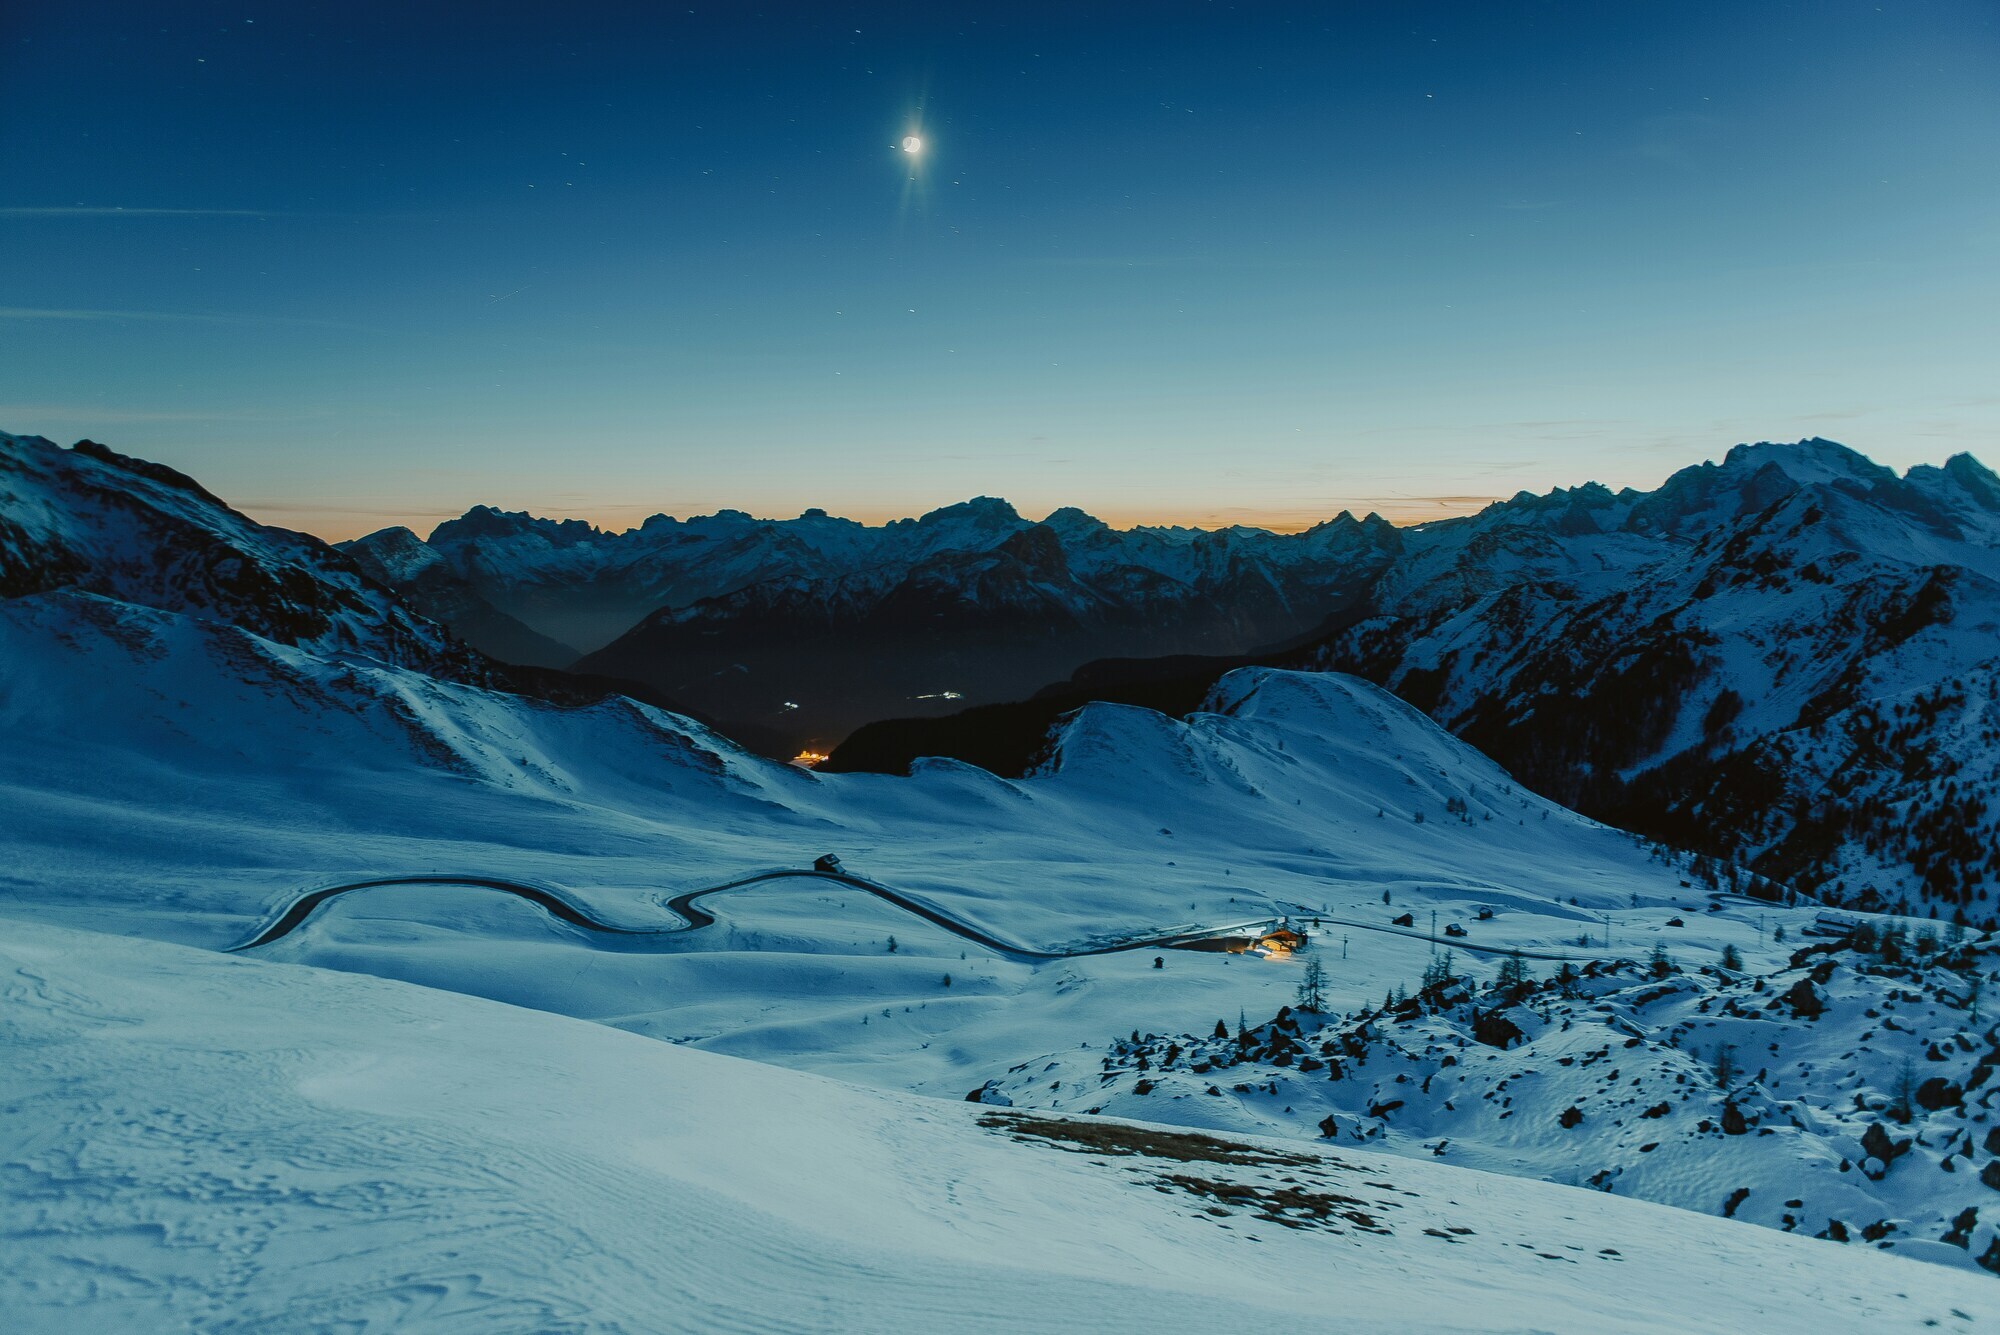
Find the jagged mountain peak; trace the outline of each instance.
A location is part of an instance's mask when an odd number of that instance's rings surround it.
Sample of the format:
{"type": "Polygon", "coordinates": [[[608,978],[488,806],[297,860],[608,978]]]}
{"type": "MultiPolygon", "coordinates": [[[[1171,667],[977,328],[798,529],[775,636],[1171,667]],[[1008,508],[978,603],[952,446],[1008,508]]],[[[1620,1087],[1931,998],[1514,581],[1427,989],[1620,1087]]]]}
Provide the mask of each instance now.
{"type": "Polygon", "coordinates": [[[1012,505],[1004,499],[985,496],[979,496],[964,501],[932,510],[919,517],[916,522],[920,525],[937,525],[968,522],[985,527],[996,528],[1026,523],[1012,505]]]}
{"type": "Polygon", "coordinates": [[[1896,480],[1893,470],[1875,463],[1849,447],[1824,438],[1812,437],[1793,442],[1738,444],[1728,452],[1721,466],[1725,471],[1741,474],[1753,473],[1767,466],[1775,466],[1797,483],[1827,483],[1846,480],[1867,484],[1896,480]]]}
{"type": "Polygon", "coordinates": [[[119,453],[95,441],[86,438],[76,442],[71,448],[76,453],[114,467],[190,493],[206,503],[226,509],[231,508],[190,476],[166,465],[119,453]]]}
{"type": "Polygon", "coordinates": [[[1941,467],[1919,465],[1911,468],[1905,476],[1905,482],[1939,504],[1960,514],[1969,511],[1990,521],[2000,515],[2000,478],[1969,453],[1960,453],[1949,457],[1941,467]]]}
{"type": "Polygon", "coordinates": [[[427,569],[443,563],[444,558],[407,526],[391,526],[339,546],[362,564],[374,578],[393,587],[414,578],[427,569]]]}
{"type": "Polygon", "coordinates": [[[1066,542],[1088,539],[1099,534],[1112,532],[1108,524],[1078,507],[1064,506],[1049,514],[1041,523],[1052,530],[1066,542]]]}
{"type": "Polygon", "coordinates": [[[1063,579],[1069,575],[1068,565],[1061,539],[1054,529],[1045,524],[1036,524],[1017,530],[1001,543],[999,550],[1019,560],[1035,577],[1047,579],[1063,579]]]}
{"type": "Polygon", "coordinates": [[[428,540],[431,545],[460,544],[481,539],[504,538],[533,533],[556,546],[579,545],[607,536],[604,531],[584,520],[543,518],[524,511],[506,511],[482,504],[472,506],[458,519],[444,521],[435,527],[428,540]]]}

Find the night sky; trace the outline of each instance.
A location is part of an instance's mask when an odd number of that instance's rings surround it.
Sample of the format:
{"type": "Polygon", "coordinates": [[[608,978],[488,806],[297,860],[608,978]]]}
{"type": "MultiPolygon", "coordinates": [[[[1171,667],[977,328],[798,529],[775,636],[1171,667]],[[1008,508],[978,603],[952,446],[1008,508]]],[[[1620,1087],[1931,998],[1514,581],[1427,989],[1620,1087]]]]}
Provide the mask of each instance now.
{"type": "Polygon", "coordinates": [[[14,0],[0,7],[0,429],[103,441],[183,468],[258,517],[339,538],[402,521],[421,531],[479,501],[624,527],[655,511],[902,516],[977,494],[1005,495],[1031,517],[1073,503],[1113,521],[1299,526],[1349,507],[1407,521],[1472,510],[1491,497],[1591,480],[1647,486],[1740,440],[1833,436],[1898,467],[1966,450],[2000,463],[2000,7],[1986,0],[1853,3],[1219,4],[1034,5],[136,4],[14,0]]]}

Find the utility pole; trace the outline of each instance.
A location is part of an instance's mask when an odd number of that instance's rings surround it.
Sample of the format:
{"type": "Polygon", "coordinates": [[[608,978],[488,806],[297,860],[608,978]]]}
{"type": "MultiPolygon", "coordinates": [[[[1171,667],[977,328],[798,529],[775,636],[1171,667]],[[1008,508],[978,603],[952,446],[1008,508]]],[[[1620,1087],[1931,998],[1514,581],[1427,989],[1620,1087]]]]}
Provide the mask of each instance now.
{"type": "Polygon", "coordinates": [[[1431,925],[1430,934],[1434,940],[1437,934],[1437,910],[1433,908],[1430,915],[1431,921],[1431,925]]]}
{"type": "Polygon", "coordinates": [[[1348,956],[1348,936],[1343,933],[1343,948],[1342,959],[1345,960],[1348,956]]]}

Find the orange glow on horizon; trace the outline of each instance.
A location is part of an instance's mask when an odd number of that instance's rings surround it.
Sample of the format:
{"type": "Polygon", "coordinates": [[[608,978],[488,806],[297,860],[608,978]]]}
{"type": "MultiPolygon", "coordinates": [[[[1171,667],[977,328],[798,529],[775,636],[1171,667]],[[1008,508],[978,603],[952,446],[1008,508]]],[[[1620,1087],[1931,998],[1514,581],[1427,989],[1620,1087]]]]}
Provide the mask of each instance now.
{"type": "MultiPolygon", "coordinates": [[[[243,503],[239,508],[260,522],[310,532],[329,542],[347,541],[389,527],[404,526],[425,537],[442,521],[457,517],[474,504],[491,504],[502,510],[525,510],[536,517],[559,521],[577,518],[613,534],[633,529],[655,514],[672,513],[682,520],[736,506],[717,504],[694,509],[632,503],[577,507],[542,507],[530,502],[475,501],[458,510],[413,507],[403,512],[356,503],[350,508],[322,501],[306,504],[275,500],[243,503]]],[[[1314,507],[1132,510],[1077,505],[1118,531],[1139,527],[1175,527],[1210,530],[1241,526],[1283,534],[1303,532],[1346,511],[1359,518],[1373,513],[1401,528],[1475,513],[1507,497],[1492,495],[1454,495],[1446,496],[1378,496],[1335,499],[1314,507]]],[[[829,513],[873,527],[915,516],[903,510],[868,507],[837,508],[829,504],[829,513]]],[[[761,520],[796,519],[799,511],[780,513],[768,509],[749,511],[761,520]]],[[[1016,505],[1026,519],[1038,521],[1054,510],[1016,505]]]]}

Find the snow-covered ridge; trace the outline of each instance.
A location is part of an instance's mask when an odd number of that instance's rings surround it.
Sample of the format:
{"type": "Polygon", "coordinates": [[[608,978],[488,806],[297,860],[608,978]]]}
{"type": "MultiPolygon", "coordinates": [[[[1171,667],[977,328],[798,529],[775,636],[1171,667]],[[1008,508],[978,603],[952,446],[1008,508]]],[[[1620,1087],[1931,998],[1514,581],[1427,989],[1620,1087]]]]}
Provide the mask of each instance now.
{"type": "Polygon", "coordinates": [[[0,596],[16,597],[67,587],[241,627],[266,638],[326,655],[366,655],[441,675],[487,681],[487,665],[442,626],[416,614],[337,551],[310,536],[254,523],[172,469],[119,455],[89,441],[67,451],[44,439],[0,434],[0,596]]]}
{"type": "Polygon", "coordinates": [[[1405,555],[1370,592],[1373,614],[1329,639],[1306,662],[1360,673],[1391,687],[1540,790],[1573,806],[1666,840],[1735,858],[1836,899],[1869,906],[1912,905],[1986,924],[2000,914],[2000,815],[1965,797],[2000,783],[2000,713],[1992,696],[2000,633],[2000,480],[1966,454],[1898,476],[1834,442],[1739,446],[1721,463],[1683,470],[1650,495],[1579,490],[1561,498],[1525,498],[1406,536],[1405,555]]]}

